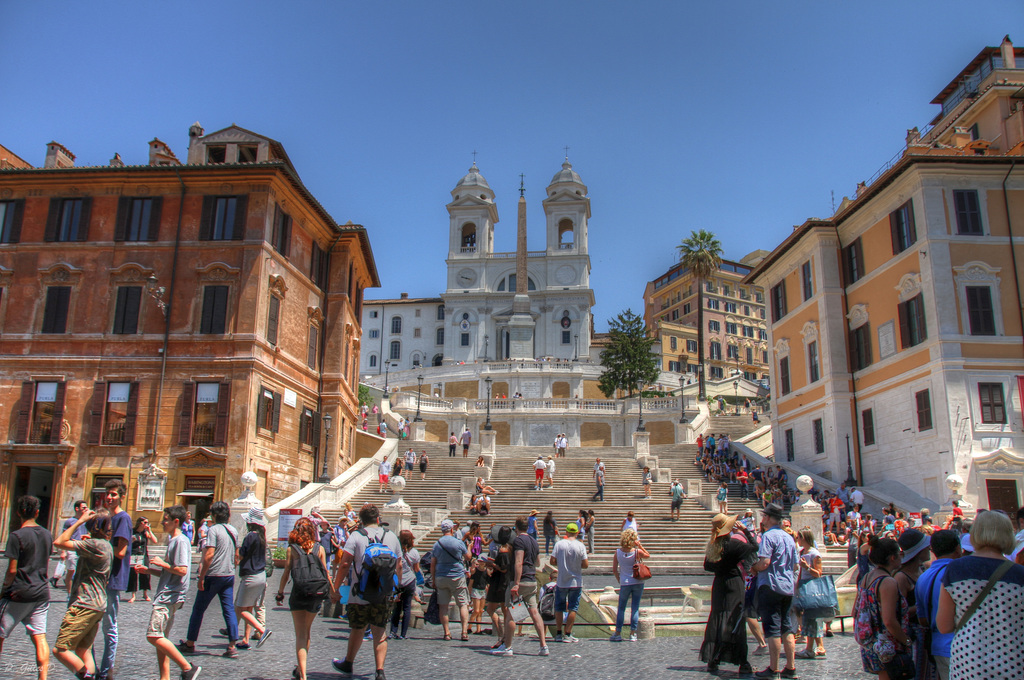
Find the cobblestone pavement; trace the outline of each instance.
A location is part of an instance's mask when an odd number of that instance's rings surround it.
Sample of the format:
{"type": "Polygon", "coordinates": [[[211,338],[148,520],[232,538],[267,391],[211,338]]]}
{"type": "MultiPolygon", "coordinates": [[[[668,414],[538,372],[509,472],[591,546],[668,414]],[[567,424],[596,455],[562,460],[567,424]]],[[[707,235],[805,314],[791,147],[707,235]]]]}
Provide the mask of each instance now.
{"type": "MultiPolygon", "coordinates": [[[[473,634],[469,643],[458,642],[458,624],[453,625],[454,642],[443,642],[439,625],[410,631],[411,639],[390,641],[385,671],[391,680],[545,680],[602,679],[684,680],[714,678],[697,659],[700,637],[660,637],[650,641],[611,643],[604,639],[585,639],[577,644],[550,644],[551,656],[539,657],[536,638],[517,638],[514,657],[491,657],[487,652],[495,638],[473,634]]],[[[207,611],[193,662],[202,666],[205,680],[289,680],[295,663],[293,627],[286,607],[268,609],[268,618],[274,634],[260,650],[240,651],[237,660],[220,657],[227,640],[217,632],[224,624],[216,601],[207,611]]],[[[154,650],[144,637],[152,605],[139,601],[121,604],[119,627],[121,632],[116,673],[118,680],[153,680],[158,677],[154,650]]],[[[826,640],[827,660],[797,660],[799,677],[808,680],[845,680],[871,677],[861,669],[859,653],[848,624],[847,632],[826,640]]],[[[349,631],[345,620],[317,618],[314,624],[308,676],[309,680],[334,680],[345,677],[332,670],[331,657],[343,655],[349,631]]],[[[33,647],[20,626],[5,643],[0,661],[0,679],[35,678],[33,647]]],[[[67,603],[63,592],[54,591],[48,619],[48,641],[53,644],[67,603]]],[[[374,678],[371,643],[365,641],[356,658],[353,679],[374,678]]],[[[179,613],[171,636],[175,642],[185,634],[195,591],[194,579],[187,604],[179,613]]],[[[74,678],[56,659],[50,658],[50,678],[74,678]]],[[[767,666],[767,656],[751,657],[755,671],[767,666]]],[[[717,677],[736,678],[735,667],[723,666],[717,677]]],[[[102,640],[96,640],[101,652],[102,640]]]]}

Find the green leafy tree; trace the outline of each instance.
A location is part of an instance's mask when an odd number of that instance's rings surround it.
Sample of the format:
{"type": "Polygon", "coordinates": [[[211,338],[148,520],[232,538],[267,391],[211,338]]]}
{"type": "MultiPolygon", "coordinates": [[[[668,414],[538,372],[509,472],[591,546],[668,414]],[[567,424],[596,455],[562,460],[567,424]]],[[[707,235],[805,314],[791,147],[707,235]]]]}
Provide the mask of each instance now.
{"type": "Polygon", "coordinates": [[[360,405],[365,404],[371,404],[371,399],[370,392],[368,386],[363,384],[359,384],[358,389],[358,400],[360,405]]]}
{"type": "Polygon", "coordinates": [[[650,351],[656,340],[648,336],[643,319],[628,309],[609,321],[610,331],[610,340],[608,346],[601,355],[601,364],[606,369],[599,381],[599,387],[606,396],[612,397],[618,389],[627,390],[631,397],[640,383],[648,384],[655,382],[659,376],[658,357],[650,351]]]}
{"type": "Polygon", "coordinates": [[[704,284],[721,266],[723,248],[719,240],[710,231],[702,230],[692,231],[690,236],[682,241],[678,247],[680,261],[684,268],[692,272],[697,279],[698,295],[698,315],[697,326],[698,336],[699,398],[706,398],[704,356],[705,349],[704,334],[704,304],[703,300],[704,284]]]}

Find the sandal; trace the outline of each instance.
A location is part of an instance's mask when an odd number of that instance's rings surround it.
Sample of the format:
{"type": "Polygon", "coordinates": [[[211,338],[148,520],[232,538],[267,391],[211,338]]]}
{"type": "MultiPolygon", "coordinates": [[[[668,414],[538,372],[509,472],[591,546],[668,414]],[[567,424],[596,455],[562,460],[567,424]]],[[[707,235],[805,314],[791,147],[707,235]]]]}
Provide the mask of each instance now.
{"type": "Polygon", "coordinates": [[[452,640],[452,636],[449,634],[444,634],[443,639],[443,640],[447,641],[451,641],[452,640]]]}
{"type": "Polygon", "coordinates": [[[459,639],[463,642],[469,642],[469,637],[466,635],[464,635],[459,639]]]}

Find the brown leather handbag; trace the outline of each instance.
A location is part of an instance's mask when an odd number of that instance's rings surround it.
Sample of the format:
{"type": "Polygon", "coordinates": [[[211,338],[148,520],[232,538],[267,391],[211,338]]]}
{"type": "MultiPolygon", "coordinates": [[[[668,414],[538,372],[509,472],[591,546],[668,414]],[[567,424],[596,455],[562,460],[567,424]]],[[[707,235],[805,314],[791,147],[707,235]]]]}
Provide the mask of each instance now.
{"type": "Polygon", "coordinates": [[[652,576],[650,569],[641,559],[637,550],[635,550],[635,558],[633,568],[633,578],[639,580],[649,580],[652,576]]]}

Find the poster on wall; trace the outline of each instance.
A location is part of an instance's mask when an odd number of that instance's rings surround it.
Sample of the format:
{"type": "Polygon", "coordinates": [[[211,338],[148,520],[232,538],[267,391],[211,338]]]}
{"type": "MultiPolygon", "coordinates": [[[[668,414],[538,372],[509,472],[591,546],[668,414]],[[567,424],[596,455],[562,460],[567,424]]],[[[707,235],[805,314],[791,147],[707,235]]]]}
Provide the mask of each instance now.
{"type": "Polygon", "coordinates": [[[281,509],[279,513],[278,526],[278,541],[287,542],[289,533],[292,531],[296,522],[301,518],[303,513],[301,509],[281,509]]]}
{"type": "Polygon", "coordinates": [[[138,493],[136,499],[136,511],[160,511],[164,506],[164,496],[166,484],[166,472],[152,464],[148,469],[141,472],[138,478],[138,493]]]}

